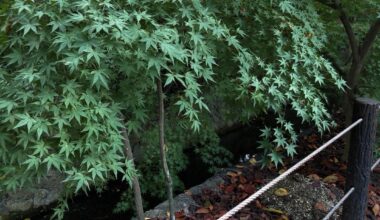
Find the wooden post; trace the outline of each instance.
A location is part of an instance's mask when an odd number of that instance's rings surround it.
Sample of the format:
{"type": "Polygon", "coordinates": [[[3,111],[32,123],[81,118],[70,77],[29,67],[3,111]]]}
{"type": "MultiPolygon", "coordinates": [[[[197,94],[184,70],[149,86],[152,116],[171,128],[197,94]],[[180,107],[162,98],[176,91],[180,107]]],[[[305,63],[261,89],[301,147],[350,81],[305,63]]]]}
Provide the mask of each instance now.
{"type": "Polygon", "coordinates": [[[379,104],[377,101],[365,98],[356,98],[353,111],[353,122],[361,118],[364,120],[359,125],[354,128],[351,134],[351,144],[349,153],[347,174],[346,179],[346,193],[352,187],[356,188],[353,193],[344,204],[343,209],[343,215],[342,219],[349,220],[364,220],[367,207],[368,197],[368,187],[370,179],[371,167],[373,161],[372,157],[373,153],[373,148],[376,136],[377,118],[377,113],[379,104]]]}

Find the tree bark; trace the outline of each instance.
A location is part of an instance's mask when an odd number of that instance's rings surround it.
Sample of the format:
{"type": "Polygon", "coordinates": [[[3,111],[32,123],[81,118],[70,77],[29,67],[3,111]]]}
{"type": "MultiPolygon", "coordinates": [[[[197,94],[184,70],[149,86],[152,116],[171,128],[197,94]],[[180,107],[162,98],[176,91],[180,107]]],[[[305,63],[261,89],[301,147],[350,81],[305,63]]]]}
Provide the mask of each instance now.
{"type": "Polygon", "coordinates": [[[363,98],[359,98],[355,101],[354,108],[354,115],[352,119],[355,121],[361,118],[364,120],[357,126],[353,129],[351,137],[351,143],[352,143],[349,154],[349,160],[346,179],[346,192],[350,190],[353,186],[355,190],[353,193],[345,203],[343,210],[343,215],[342,219],[353,220],[365,220],[365,212],[367,208],[368,192],[368,188],[370,177],[372,161],[373,147],[375,142],[376,136],[377,119],[378,105],[379,103],[373,100],[363,98]]]}
{"type": "MultiPolygon", "coordinates": [[[[346,126],[351,124],[352,122],[353,104],[354,96],[356,92],[362,70],[363,69],[365,60],[373,44],[380,29],[380,21],[377,26],[378,21],[376,21],[367,33],[365,38],[362,44],[364,46],[364,50],[360,49],[359,58],[358,60],[352,60],[351,68],[346,76],[346,81],[349,88],[347,90],[344,99],[344,105],[343,110],[344,108],[346,126]]],[[[343,158],[347,160],[349,150],[351,143],[350,145],[349,132],[345,139],[346,145],[343,158]]]]}
{"type": "MultiPolygon", "coordinates": [[[[346,76],[346,80],[348,88],[344,96],[344,100],[343,107],[345,118],[345,125],[348,126],[352,123],[353,110],[353,106],[354,94],[356,93],[357,81],[358,80],[354,78],[358,78],[362,69],[363,65],[363,63],[352,62],[350,70],[346,76]]],[[[343,159],[347,162],[349,151],[349,149],[351,144],[351,140],[350,138],[351,132],[348,132],[345,136],[344,138],[345,142],[345,146],[343,155],[343,159]]]]}
{"type": "Polygon", "coordinates": [[[164,97],[162,89],[162,85],[161,78],[157,78],[157,87],[159,102],[159,138],[160,152],[162,167],[163,169],[166,182],[167,192],[169,207],[170,220],[175,220],[174,205],[173,198],[172,181],[169,170],[167,162],[165,149],[164,128],[164,97]]]}
{"type": "MultiPolygon", "coordinates": [[[[132,180],[132,186],[134,193],[134,199],[137,216],[138,220],[143,220],[145,219],[144,216],[143,204],[142,199],[140,186],[139,181],[137,176],[134,176],[132,180]]],[[[122,128],[122,133],[124,140],[124,148],[127,158],[127,159],[132,161],[132,165],[135,166],[134,162],[133,161],[134,159],[133,154],[130,143],[129,137],[125,127],[122,128]]]]}
{"type": "MultiPolygon", "coordinates": [[[[360,44],[352,27],[352,25],[348,15],[344,9],[342,4],[339,0],[335,0],[333,4],[329,3],[325,1],[321,0],[320,2],[338,11],[339,13],[339,17],[344,28],[346,33],[351,50],[351,54],[352,60],[350,68],[345,77],[347,84],[348,88],[345,94],[343,105],[343,108],[345,116],[345,121],[346,127],[352,123],[353,105],[354,95],[356,92],[361,73],[364,65],[365,60],[380,30],[380,19],[376,19],[367,32],[362,42],[360,44]]],[[[343,157],[344,160],[347,160],[348,155],[350,146],[350,132],[345,137],[345,147],[343,157]]]]}

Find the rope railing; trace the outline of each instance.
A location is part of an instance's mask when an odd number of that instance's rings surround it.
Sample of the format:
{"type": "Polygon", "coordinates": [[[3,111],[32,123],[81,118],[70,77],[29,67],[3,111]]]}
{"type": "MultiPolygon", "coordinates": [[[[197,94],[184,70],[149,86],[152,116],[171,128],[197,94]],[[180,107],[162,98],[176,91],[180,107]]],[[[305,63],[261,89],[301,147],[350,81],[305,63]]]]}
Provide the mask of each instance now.
{"type": "Polygon", "coordinates": [[[220,220],[226,220],[230,218],[243,208],[256,199],[279,182],[284,179],[289,175],[299,168],[322,151],[341,137],[348,132],[353,128],[363,121],[362,117],[348,127],[339,133],[313,152],[303,159],[287,170],[279,176],[274,179],[246,199],[244,200],[232,209],[219,218],[217,219],[220,220]]]}
{"type": "Polygon", "coordinates": [[[331,217],[340,206],[345,202],[348,197],[349,199],[349,197],[354,191],[356,189],[352,187],[342,198],[329,212],[323,219],[323,220],[327,220],[331,218],[331,217]]]}
{"type": "Polygon", "coordinates": [[[372,165],[371,170],[372,171],[378,166],[380,162],[380,158],[372,165]]]}
{"type": "MultiPolygon", "coordinates": [[[[354,191],[354,187],[352,187],[342,198],[329,212],[323,219],[323,220],[327,220],[331,218],[331,217],[336,211],[349,197],[354,191]]],[[[380,162],[380,158],[372,165],[371,170],[372,171],[378,166],[380,162]]]]}

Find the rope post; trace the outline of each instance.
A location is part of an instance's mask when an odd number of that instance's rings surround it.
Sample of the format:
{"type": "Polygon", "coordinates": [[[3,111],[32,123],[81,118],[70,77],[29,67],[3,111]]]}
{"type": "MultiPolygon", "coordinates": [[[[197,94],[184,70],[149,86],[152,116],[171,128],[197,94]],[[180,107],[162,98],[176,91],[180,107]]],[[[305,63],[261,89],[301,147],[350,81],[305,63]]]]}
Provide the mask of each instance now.
{"type": "Polygon", "coordinates": [[[346,192],[354,186],[355,190],[345,203],[343,207],[343,215],[342,219],[349,220],[364,220],[368,199],[368,188],[370,177],[372,161],[373,147],[375,143],[377,120],[377,113],[379,104],[377,101],[366,98],[356,98],[353,111],[353,121],[362,118],[363,120],[361,124],[354,128],[351,134],[351,144],[349,154],[346,181],[346,187],[345,185],[346,192]]]}

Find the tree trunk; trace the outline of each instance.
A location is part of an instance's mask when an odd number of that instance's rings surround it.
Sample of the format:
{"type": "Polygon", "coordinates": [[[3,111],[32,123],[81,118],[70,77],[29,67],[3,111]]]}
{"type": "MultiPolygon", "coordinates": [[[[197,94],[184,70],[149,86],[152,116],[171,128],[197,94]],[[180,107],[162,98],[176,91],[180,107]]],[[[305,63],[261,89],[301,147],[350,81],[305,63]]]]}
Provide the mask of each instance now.
{"type": "MultiPolygon", "coordinates": [[[[320,0],[321,3],[333,9],[338,11],[341,22],[347,35],[348,40],[351,50],[352,61],[350,69],[346,76],[346,80],[349,87],[345,96],[343,105],[343,109],[345,114],[345,118],[346,126],[350,125],[352,121],[353,97],[355,93],[363,66],[365,60],[368,55],[371,48],[380,30],[380,18],[377,18],[372,24],[360,43],[358,39],[354,30],[353,29],[350,18],[343,6],[340,0],[328,1],[320,0]]],[[[347,160],[350,143],[349,134],[345,136],[346,146],[344,152],[343,159],[347,160]]]]}
{"type": "Polygon", "coordinates": [[[166,156],[165,148],[164,129],[164,98],[162,88],[162,83],[160,77],[157,81],[157,87],[159,102],[159,137],[160,153],[162,166],[164,173],[165,178],[167,187],[168,199],[169,206],[170,220],[175,220],[174,209],[173,196],[172,185],[172,181],[167,163],[166,156]]]}
{"type": "MultiPolygon", "coordinates": [[[[132,187],[134,191],[134,199],[137,216],[138,220],[144,220],[144,213],[142,199],[140,186],[137,175],[132,179],[132,187]]],[[[124,140],[125,154],[126,152],[127,159],[132,161],[132,165],[135,166],[133,160],[134,159],[133,154],[130,143],[129,136],[124,126],[122,129],[122,133],[124,140]]]]}
{"type": "MultiPolygon", "coordinates": [[[[352,63],[350,70],[348,73],[346,77],[347,85],[349,87],[346,92],[344,98],[343,109],[345,117],[345,126],[347,126],[351,125],[352,121],[353,111],[353,105],[359,77],[363,67],[363,58],[359,57],[358,61],[353,60],[352,63]]],[[[347,162],[349,152],[350,144],[351,146],[350,139],[351,132],[349,132],[344,136],[345,146],[343,156],[343,160],[347,162]]]]}

